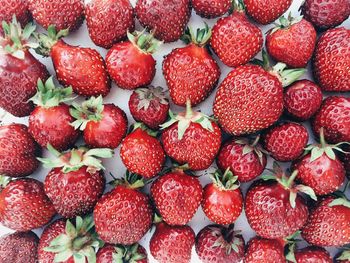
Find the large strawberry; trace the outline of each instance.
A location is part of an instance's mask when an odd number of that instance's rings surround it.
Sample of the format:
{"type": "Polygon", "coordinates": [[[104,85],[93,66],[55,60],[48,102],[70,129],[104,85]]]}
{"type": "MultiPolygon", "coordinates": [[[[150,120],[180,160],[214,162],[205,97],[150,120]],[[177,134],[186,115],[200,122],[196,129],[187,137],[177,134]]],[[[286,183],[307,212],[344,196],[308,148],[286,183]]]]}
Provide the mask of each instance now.
{"type": "MultiPolygon", "coordinates": [[[[31,20],[31,16],[27,6],[27,1],[25,0],[7,0],[1,2],[0,11],[0,21],[10,22],[13,18],[14,15],[18,21],[21,25],[23,27],[31,20]]],[[[0,25],[0,35],[2,35],[3,31],[3,30],[0,25]]]]}
{"type": "Polygon", "coordinates": [[[230,0],[216,0],[212,1],[202,0],[192,0],[192,5],[197,14],[202,17],[207,18],[214,18],[219,17],[223,15],[228,12],[232,4],[230,0]]]}
{"type": "Polygon", "coordinates": [[[147,254],[145,248],[137,243],[130,246],[117,245],[115,246],[108,244],[98,250],[96,257],[96,263],[114,263],[112,262],[121,263],[125,262],[128,263],[148,263],[148,259],[147,254]]]}
{"type": "Polygon", "coordinates": [[[130,0],[94,0],[87,3],[85,11],[87,24],[90,37],[93,42],[97,45],[105,48],[109,48],[115,43],[124,39],[126,36],[128,30],[133,31],[135,26],[134,19],[134,13],[133,8],[129,1],[130,0]]]}
{"type": "Polygon", "coordinates": [[[203,29],[197,29],[197,34],[195,35],[191,28],[187,28],[186,32],[182,39],[188,44],[186,47],[178,48],[174,49],[171,53],[167,55],[163,61],[163,73],[172,99],[175,105],[185,106],[188,99],[193,106],[198,104],[206,99],[214,89],[220,77],[220,68],[207,49],[206,44],[209,40],[211,36],[211,30],[207,26],[203,29]]]}

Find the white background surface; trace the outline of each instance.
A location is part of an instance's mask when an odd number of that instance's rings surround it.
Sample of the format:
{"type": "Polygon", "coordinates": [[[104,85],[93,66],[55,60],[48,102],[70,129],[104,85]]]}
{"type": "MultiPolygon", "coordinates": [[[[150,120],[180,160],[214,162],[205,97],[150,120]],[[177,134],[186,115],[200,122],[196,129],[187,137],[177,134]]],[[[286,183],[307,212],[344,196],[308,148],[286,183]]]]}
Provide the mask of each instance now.
{"type": "MultiPolygon", "coordinates": [[[[129,120],[129,124],[132,124],[134,121],[130,114],[128,107],[128,101],[132,91],[123,90],[113,85],[111,92],[105,99],[104,103],[114,103],[125,111],[129,120]]],[[[185,46],[180,40],[175,43],[163,44],[154,55],[157,62],[157,73],[152,85],[166,87],[165,81],[163,77],[161,68],[162,64],[163,56],[171,52],[172,48],[185,46]]],[[[77,31],[65,38],[66,42],[73,45],[80,45],[83,47],[91,47],[97,49],[104,58],[108,50],[94,46],[87,32],[86,23],[84,22],[83,26],[77,31]]],[[[111,180],[109,173],[110,172],[119,177],[124,174],[125,168],[121,161],[118,148],[115,152],[115,156],[111,159],[103,161],[105,162],[107,182],[111,180]]],[[[210,223],[203,213],[200,207],[194,218],[189,224],[197,234],[199,230],[210,223]]],[[[236,230],[242,230],[246,242],[255,235],[253,231],[249,226],[243,213],[236,222],[236,230]]],[[[209,115],[212,115],[212,105],[216,90],[205,102],[200,104],[197,108],[209,115]]],[[[192,28],[203,27],[203,19],[196,15],[193,11],[189,24],[192,28]]],[[[28,124],[27,118],[16,118],[7,113],[4,118],[4,124],[13,122],[28,124]]],[[[210,181],[207,175],[210,172],[215,170],[215,162],[209,171],[203,171],[196,174],[203,175],[200,179],[204,187],[210,181]]],[[[48,171],[47,169],[39,168],[31,177],[38,179],[43,181],[48,171]]],[[[303,0],[294,0],[293,4],[289,11],[295,16],[299,14],[298,10],[303,0]]],[[[215,57],[220,66],[222,73],[219,83],[223,80],[231,69],[223,64],[215,57]]],[[[50,58],[42,58],[37,56],[48,68],[49,72],[54,75],[54,71],[50,58]]],[[[154,230],[151,231],[139,242],[149,251],[149,240],[154,230]]],[[[12,231],[0,225],[0,236],[12,231]]],[[[269,29],[273,27],[273,25],[267,26],[259,26],[262,30],[264,34],[269,29]]],[[[205,20],[211,28],[214,25],[217,19],[205,20]]],[[[192,262],[200,262],[193,248],[193,253],[192,262]]],[[[241,185],[244,194],[250,183],[241,185]]],[[[173,111],[179,111],[181,108],[170,105],[173,111]]],[[[350,29],[350,23],[349,19],[343,25],[350,29]]],[[[136,30],[142,29],[138,22],[136,22],[136,30]]],[[[34,231],[40,235],[43,229],[38,229],[34,231]]],[[[312,79],[308,72],[303,78],[307,78],[312,79]]],[[[155,261],[149,253],[150,263],[155,261]]],[[[136,0],[131,0],[132,5],[135,6],[136,0]]],[[[270,158],[268,167],[272,166],[270,158]]],[[[46,151],[43,156],[47,156],[46,151]]],[[[289,163],[284,166],[288,167],[289,163]]],[[[107,187],[106,191],[110,189],[107,187]]]]}

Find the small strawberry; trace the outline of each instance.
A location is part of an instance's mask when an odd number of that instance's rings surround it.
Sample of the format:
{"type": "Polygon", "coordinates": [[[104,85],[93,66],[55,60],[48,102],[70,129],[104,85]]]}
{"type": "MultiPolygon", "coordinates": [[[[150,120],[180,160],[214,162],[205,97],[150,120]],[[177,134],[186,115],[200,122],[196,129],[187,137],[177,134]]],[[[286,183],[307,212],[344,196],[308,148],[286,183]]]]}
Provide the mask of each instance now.
{"type": "Polygon", "coordinates": [[[294,252],[294,257],[293,257],[289,259],[287,255],[288,262],[299,263],[317,262],[318,263],[333,263],[333,261],[328,251],[324,249],[325,248],[310,246],[312,247],[306,247],[302,249],[298,250],[294,252]]]}
{"type": "Polygon", "coordinates": [[[129,1],[130,0],[107,0],[103,1],[99,0],[94,0],[87,3],[85,11],[88,30],[91,39],[95,45],[100,46],[105,48],[109,48],[115,43],[120,41],[124,39],[128,30],[133,31],[135,26],[134,17],[134,13],[133,8],[129,1]]]}
{"type": "Polygon", "coordinates": [[[115,246],[109,244],[105,246],[98,250],[98,252],[96,256],[96,263],[114,263],[112,262],[121,263],[125,262],[128,263],[148,263],[147,254],[147,253],[144,247],[143,247],[137,243],[134,244],[130,246],[117,245],[115,246]]]}
{"type": "Polygon", "coordinates": [[[70,109],[70,114],[76,119],[72,124],[75,129],[80,129],[83,133],[84,140],[87,145],[93,148],[109,148],[114,149],[118,147],[122,140],[126,136],[128,125],[127,116],[123,110],[113,104],[103,104],[102,96],[96,97],[98,98],[93,97],[79,105],[73,102],[73,108],[70,109]]]}
{"type": "MultiPolygon", "coordinates": [[[[0,21],[11,22],[13,18],[14,15],[18,21],[21,25],[23,27],[25,27],[27,23],[29,23],[31,19],[31,15],[28,9],[27,2],[26,0],[7,0],[1,2],[0,11],[0,21]]],[[[3,33],[3,30],[0,25],[0,35],[4,34],[3,33]]]]}
{"type": "Polygon", "coordinates": [[[170,107],[169,102],[165,94],[165,93],[161,87],[155,87],[151,86],[146,88],[140,88],[134,91],[130,97],[129,102],[129,109],[131,114],[136,121],[142,122],[151,129],[158,130],[160,125],[166,121],[168,116],[168,112],[170,107]]]}
{"type": "Polygon", "coordinates": [[[176,0],[178,1],[170,0],[138,0],[135,9],[136,15],[140,22],[142,26],[150,30],[154,30],[154,34],[156,38],[161,40],[165,42],[173,42],[179,39],[183,34],[186,26],[190,18],[191,12],[190,0],[176,0]]]}
{"type": "Polygon", "coordinates": [[[192,0],[192,5],[196,13],[200,16],[206,18],[214,18],[222,16],[229,11],[229,10],[231,6],[232,5],[230,0],[218,0],[210,1],[210,2],[206,0],[192,0]]]}

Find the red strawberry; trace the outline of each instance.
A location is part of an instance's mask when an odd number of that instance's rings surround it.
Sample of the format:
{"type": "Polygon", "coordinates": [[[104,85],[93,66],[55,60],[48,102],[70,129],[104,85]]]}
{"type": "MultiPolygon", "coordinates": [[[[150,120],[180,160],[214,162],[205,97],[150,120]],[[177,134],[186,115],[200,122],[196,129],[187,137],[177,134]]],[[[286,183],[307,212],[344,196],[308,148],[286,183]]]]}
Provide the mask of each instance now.
{"type": "Polygon", "coordinates": [[[295,119],[300,121],[304,121],[310,119],[317,111],[321,107],[323,97],[322,92],[319,86],[313,82],[305,79],[296,82],[290,86],[285,90],[284,97],[284,105],[286,113],[291,117],[295,119]]]}
{"type": "Polygon", "coordinates": [[[288,66],[298,68],[305,67],[312,56],[315,48],[317,35],[316,31],[311,23],[301,17],[293,18],[290,13],[289,18],[281,17],[280,20],[280,24],[278,25],[268,33],[266,40],[266,48],[271,57],[275,60],[287,64],[288,66]]]}
{"type": "Polygon", "coordinates": [[[283,162],[287,162],[292,161],[296,159],[304,153],[304,149],[307,145],[309,136],[307,129],[303,125],[295,123],[289,122],[285,122],[287,123],[280,124],[269,129],[265,132],[263,140],[264,144],[264,148],[268,151],[275,160],[283,162]]]}
{"type": "Polygon", "coordinates": [[[207,116],[202,113],[192,111],[189,101],[188,100],[186,111],[175,115],[170,111],[170,120],[162,125],[161,126],[164,130],[161,137],[166,154],[180,164],[188,164],[190,170],[203,170],[209,168],[218,152],[221,144],[221,130],[215,122],[207,116]]]}
{"type": "Polygon", "coordinates": [[[67,28],[71,31],[73,31],[78,28],[79,28],[83,21],[84,17],[84,2],[81,0],[62,0],[58,1],[54,0],[26,0],[28,3],[28,7],[31,13],[38,24],[47,29],[52,25],[59,31],[67,28]]]}
{"type": "Polygon", "coordinates": [[[57,33],[54,27],[50,26],[48,29],[48,35],[40,34],[38,37],[40,44],[40,46],[36,52],[44,56],[51,56],[58,80],[64,85],[68,86],[72,86],[74,92],[79,95],[86,96],[96,96],[100,95],[105,96],[110,92],[111,85],[106,68],[105,62],[99,53],[94,49],[68,45],[64,41],[60,39],[68,34],[68,30],[62,30],[57,33]]]}
{"type": "Polygon", "coordinates": [[[142,122],[150,128],[158,131],[160,125],[165,122],[168,116],[168,113],[170,106],[167,98],[161,87],[155,87],[151,86],[146,88],[140,88],[134,91],[130,97],[129,102],[129,109],[131,114],[136,121],[142,122]]]}
{"type": "Polygon", "coordinates": [[[11,177],[18,177],[27,176],[31,174],[39,167],[39,163],[35,157],[40,154],[40,149],[34,140],[28,132],[27,126],[20,124],[11,124],[9,125],[0,126],[0,174],[5,175],[11,177]]]}
{"type": "Polygon", "coordinates": [[[115,245],[117,246],[110,245],[106,245],[100,249],[99,249],[97,254],[96,257],[96,263],[110,263],[117,262],[144,263],[148,263],[147,254],[146,249],[137,243],[136,244],[129,246],[115,245]]]}
{"type": "Polygon", "coordinates": [[[224,143],[217,157],[217,163],[218,167],[222,170],[230,169],[235,176],[238,176],[238,180],[241,182],[247,182],[252,180],[259,176],[264,170],[266,166],[267,160],[266,155],[262,148],[258,143],[260,137],[257,137],[253,143],[250,143],[248,139],[243,138],[239,139],[232,139],[224,143]]]}
{"type": "Polygon", "coordinates": [[[96,98],[92,97],[88,100],[83,102],[81,106],[73,102],[73,108],[70,109],[70,114],[76,119],[72,124],[75,129],[79,129],[83,131],[84,140],[89,147],[98,148],[109,148],[114,149],[118,147],[122,140],[126,135],[128,124],[127,116],[123,110],[113,104],[103,104],[102,95],[96,98]]]}
{"type": "Polygon", "coordinates": [[[185,225],[191,220],[199,207],[202,199],[202,187],[198,179],[185,173],[180,169],[175,169],[175,170],[159,177],[151,186],[151,194],[155,204],[163,220],[170,225],[185,225]]]}
{"type": "Polygon", "coordinates": [[[120,41],[124,39],[128,30],[133,31],[135,26],[134,17],[134,13],[133,8],[129,1],[130,0],[108,0],[104,1],[98,0],[94,0],[87,3],[85,12],[88,29],[90,37],[95,44],[102,47],[106,48],[110,48],[113,44],[120,41]]]}
{"type": "Polygon", "coordinates": [[[43,147],[45,147],[49,144],[60,150],[65,150],[72,146],[78,138],[79,134],[70,123],[75,120],[70,114],[68,105],[63,102],[73,99],[69,97],[72,93],[72,87],[62,88],[55,87],[52,76],[44,84],[40,78],[38,81],[38,92],[31,100],[37,105],[33,112],[30,114],[29,121],[29,132],[33,137],[37,143],[43,147]]]}
{"type": "Polygon", "coordinates": [[[337,28],[326,31],[319,39],[315,51],[313,69],[315,78],[323,91],[350,91],[350,71],[348,70],[350,66],[350,29],[343,28],[337,28]]]}
{"type": "Polygon", "coordinates": [[[45,194],[43,183],[31,178],[19,179],[10,182],[5,178],[1,178],[3,188],[0,193],[0,221],[3,226],[22,232],[27,231],[44,226],[46,224],[52,219],[56,212],[51,202],[45,194]]]}
{"type": "Polygon", "coordinates": [[[142,26],[150,30],[154,30],[155,37],[165,42],[173,42],[179,39],[183,34],[190,17],[191,13],[190,0],[138,0],[135,9],[136,15],[140,22],[142,26]]]}
{"type": "Polygon", "coordinates": [[[226,227],[215,225],[209,225],[204,228],[197,234],[195,247],[197,252],[198,256],[203,263],[237,263],[242,261],[244,257],[244,240],[242,236],[237,232],[233,230],[233,225],[226,227]]]}
{"type": "MultiPolygon", "coordinates": [[[[13,18],[14,15],[18,21],[21,25],[23,27],[31,20],[31,16],[28,9],[26,0],[7,0],[1,2],[0,11],[0,21],[11,22],[13,18]]],[[[0,27],[0,35],[4,34],[3,33],[3,30],[1,26],[0,27]]]]}
{"type": "Polygon", "coordinates": [[[197,14],[202,17],[207,18],[214,18],[219,17],[223,15],[228,12],[232,4],[230,0],[218,0],[210,1],[210,2],[206,0],[192,0],[192,5],[197,14]]]}
{"type": "Polygon", "coordinates": [[[203,192],[203,197],[201,205],[203,210],[206,215],[211,221],[221,225],[226,225],[233,224],[241,214],[243,209],[243,198],[242,193],[237,182],[238,176],[234,176],[232,172],[228,169],[223,173],[218,169],[214,174],[210,175],[213,182],[206,185],[203,192]]]}
{"type": "Polygon", "coordinates": [[[39,239],[36,234],[30,231],[31,232],[18,232],[11,234],[5,235],[0,238],[0,262],[10,262],[17,263],[15,262],[36,263],[37,261],[37,250],[39,239]]]}
{"type": "Polygon", "coordinates": [[[156,225],[156,229],[150,241],[150,251],[153,257],[160,263],[189,263],[191,259],[191,251],[193,246],[195,242],[195,234],[191,227],[187,226],[170,226],[165,223],[161,222],[156,225]]]}
{"type": "Polygon", "coordinates": [[[333,261],[328,251],[323,248],[319,247],[305,247],[304,249],[298,250],[294,253],[295,257],[295,261],[293,262],[300,263],[316,262],[321,263],[332,263],[333,261]]]}
{"type": "Polygon", "coordinates": [[[244,260],[245,263],[285,263],[286,259],[284,253],[284,242],[279,240],[273,239],[264,239],[259,237],[255,237],[249,241],[244,260]]]}

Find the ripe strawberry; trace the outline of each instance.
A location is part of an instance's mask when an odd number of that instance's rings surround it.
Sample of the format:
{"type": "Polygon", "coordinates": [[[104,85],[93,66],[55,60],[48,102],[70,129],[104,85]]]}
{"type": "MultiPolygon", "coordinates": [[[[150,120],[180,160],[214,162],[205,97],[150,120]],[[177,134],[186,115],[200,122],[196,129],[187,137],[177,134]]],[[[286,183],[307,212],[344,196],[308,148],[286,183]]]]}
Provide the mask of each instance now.
{"type": "Polygon", "coordinates": [[[232,4],[230,0],[215,0],[210,2],[205,0],[192,0],[192,5],[197,14],[202,17],[207,18],[214,18],[222,16],[229,11],[230,8],[232,4]]]}
{"type": "Polygon", "coordinates": [[[323,248],[319,247],[315,247],[311,246],[313,247],[306,247],[300,250],[295,251],[294,253],[295,261],[291,261],[291,262],[300,263],[314,262],[325,263],[332,263],[333,261],[328,251],[323,248]]]}
{"type": "Polygon", "coordinates": [[[113,244],[130,245],[139,241],[144,236],[151,226],[152,222],[152,210],[149,199],[147,195],[136,189],[143,186],[143,182],[137,178],[134,174],[126,174],[126,180],[120,180],[116,182],[117,186],[113,190],[102,196],[102,197],[97,203],[94,209],[94,219],[96,227],[96,231],[103,241],[113,244]]]}
{"type": "Polygon", "coordinates": [[[62,88],[56,87],[51,76],[44,84],[40,78],[38,81],[38,92],[31,100],[37,105],[33,112],[30,114],[29,121],[29,132],[38,144],[45,148],[49,144],[60,150],[66,150],[74,144],[78,138],[79,134],[70,123],[76,120],[69,114],[69,106],[63,102],[73,99],[69,97],[72,93],[72,87],[62,88]]]}
{"type": "Polygon", "coordinates": [[[237,176],[240,182],[247,182],[252,180],[259,176],[264,170],[266,166],[267,160],[266,155],[262,148],[258,143],[260,137],[257,137],[253,143],[250,143],[248,139],[243,138],[237,139],[232,139],[226,142],[222,147],[217,157],[217,163],[218,167],[222,170],[230,169],[235,176],[237,176]]]}
{"type": "Polygon", "coordinates": [[[210,175],[213,182],[206,185],[203,192],[203,198],[201,203],[203,211],[210,220],[216,224],[225,225],[233,224],[241,214],[243,209],[243,198],[242,193],[239,187],[239,182],[237,182],[238,176],[233,176],[235,175],[228,169],[223,173],[218,169],[214,174],[210,175]]]}
{"type": "Polygon", "coordinates": [[[159,177],[151,186],[151,194],[154,202],[163,220],[170,225],[186,225],[193,217],[201,203],[203,189],[198,179],[185,173],[182,169],[176,169],[175,170],[159,177]]]}
{"type": "MultiPolygon", "coordinates": [[[[31,47],[37,47],[34,43],[29,42],[32,34],[35,30],[35,26],[33,24],[29,24],[22,30],[20,25],[14,17],[11,23],[3,22],[4,38],[0,38],[0,107],[17,117],[21,117],[29,115],[34,108],[33,103],[28,101],[36,92],[36,85],[39,78],[46,80],[49,74],[45,66],[38,61],[28,50],[31,47]]],[[[8,2],[4,0],[0,8],[7,4],[8,2]]]]}
{"type": "Polygon", "coordinates": [[[193,246],[195,242],[195,234],[193,230],[188,225],[182,226],[170,226],[163,222],[161,222],[156,225],[156,229],[150,241],[150,251],[153,257],[160,263],[189,263],[191,259],[191,251],[193,246]]]}
{"type": "Polygon", "coordinates": [[[290,12],[289,18],[282,17],[279,19],[280,23],[273,29],[269,32],[266,38],[266,47],[269,54],[274,60],[285,63],[290,67],[300,68],[305,67],[312,56],[315,48],[317,35],[316,31],[311,23],[301,17],[293,18],[290,12]]]}
{"type": "Polygon", "coordinates": [[[308,220],[306,224],[302,230],[302,237],[310,244],[317,246],[342,246],[346,244],[350,243],[350,228],[348,227],[350,223],[350,202],[342,197],[338,198],[329,196],[323,199],[315,208],[311,213],[308,220]]]}
{"type": "Polygon", "coordinates": [[[170,111],[170,120],[162,125],[161,126],[164,130],[161,136],[165,152],[171,158],[181,164],[188,164],[190,170],[203,170],[209,168],[218,152],[221,144],[221,130],[215,122],[207,116],[202,113],[192,111],[189,101],[188,100],[186,111],[175,115],[170,111]]]}
{"type": "Polygon", "coordinates": [[[131,114],[136,121],[142,122],[150,128],[158,131],[160,125],[165,122],[168,116],[168,112],[170,107],[169,102],[166,96],[161,87],[155,87],[151,86],[146,88],[140,88],[134,91],[130,97],[129,102],[129,109],[131,114]]]}
{"type": "Polygon", "coordinates": [[[40,34],[37,37],[40,43],[40,47],[35,51],[44,56],[51,56],[58,80],[65,86],[72,86],[73,90],[76,94],[89,97],[90,96],[96,96],[100,95],[105,96],[110,92],[111,85],[106,68],[105,62],[101,56],[96,50],[89,48],[84,48],[77,46],[70,46],[60,39],[68,34],[68,30],[62,30],[57,33],[54,27],[50,26],[48,29],[48,35],[40,34]]]}
{"type": "Polygon", "coordinates": [[[188,45],[185,47],[175,49],[163,59],[163,74],[165,79],[172,99],[175,105],[185,106],[188,99],[192,105],[196,105],[205,100],[211,93],[215,87],[220,77],[220,68],[207,49],[206,44],[209,40],[211,36],[211,30],[207,26],[203,29],[198,29],[196,36],[191,29],[187,28],[183,37],[183,39],[188,45]]]}
{"type": "MultiPolygon", "coordinates": [[[[21,25],[23,27],[28,23],[30,22],[31,18],[27,5],[26,0],[7,0],[1,2],[0,11],[0,21],[11,22],[13,18],[14,15],[18,21],[21,25]]],[[[0,27],[0,36],[3,35],[3,30],[1,26],[0,27]]]]}
{"type": "Polygon", "coordinates": [[[130,0],[107,0],[103,1],[99,0],[94,0],[87,3],[85,11],[87,24],[90,37],[93,42],[97,45],[105,48],[109,48],[115,43],[120,41],[124,39],[128,30],[133,31],[135,26],[134,17],[134,13],[133,8],[129,1],[130,0]]]}
{"type": "Polygon", "coordinates": [[[284,253],[284,242],[276,239],[264,239],[259,237],[255,237],[249,241],[244,260],[245,263],[262,263],[260,262],[269,263],[285,263],[286,259],[284,253]]]}
{"type": "Polygon", "coordinates": [[[324,0],[320,1],[314,0],[306,0],[301,7],[301,11],[304,18],[312,23],[316,27],[319,29],[327,29],[339,25],[349,17],[350,13],[350,2],[347,0],[324,0]]]}
{"type": "Polygon", "coordinates": [[[84,2],[81,0],[62,0],[58,1],[54,0],[26,0],[28,4],[28,7],[33,17],[39,25],[47,29],[52,25],[59,31],[64,29],[68,29],[71,31],[78,29],[82,23],[84,18],[84,2]]]}
{"type": "Polygon", "coordinates": [[[284,102],[285,112],[291,117],[297,120],[301,121],[305,121],[309,119],[317,112],[321,105],[323,97],[322,92],[319,86],[313,82],[305,79],[303,80],[297,81],[286,89],[284,93],[284,102]]]}
{"type": "Polygon", "coordinates": [[[11,234],[5,235],[0,238],[0,262],[10,262],[17,263],[15,262],[37,263],[37,250],[39,239],[36,234],[30,231],[31,232],[18,232],[11,234]]]}
{"type": "Polygon", "coordinates": [[[45,194],[43,184],[36,180],[31,178],[19,179],[9,182],[9,180],[5,178],[1,178],[2,189],[0,193],[0,221],[3,226],[22,232],[27,231],[44,226],[46,224],[52,219],[56,212],[51,202],[45,194]]]}
{"type": "Polygon", "coordinates": [[[242,261],[244,257],[244,240],[242,236],[238,231],[234,231],[233,224],[227,227],[215,225],[209,225],[204,228],[197,234],[195,247],[197,252],[198,256],[203,263],[237,263],[242,261]]]}
{"type": "Polygon", "coordinates": [[[115,245],[117,246],[110,245],[106,245],[100,249],[99,249],[97,254],[96,257],[96,263],[110,263],[117,262],[144,263],[148,263],[147,254],[146,249],[137,243],[136,244],[129,246],[115,245]]]}
{"type": "Polygon", "coordinates": [[[98,98],[93,97],[79,105],[73,102],[73,108],[70,109],[70,114],[76,119],[72,124],[75,129],[79,129],[83,131],[84,140],[87,145],[93,148],[109,148],[114,149],[118,147],[122,140],[126,135],[128,124],[127,116],[123,110],[113,104],[103,104],[102,96],[96,97],[98,98]]]}
{"type": "Polygon", "coordinates": [[[180,0],[176,1],[162,0],[138,0],[135,9],[136,15],[140,22],[142,26],[150,30],[154,30],[154,35],[156,38],[165,42],[173,42],[179,39],[183,34],[190,17],[191,13],[191,8],[189,0],[180,0]]]}
{"type": "Polygon", "coordinates": [[[39,163],[35,157],[40,154],[40,149],[34,140],[28,132],[28,130],[26,126],[22,124],[11,124],[9,125],[0,126],[0,174],[5,175],[11,177],[20,177],[27,176],[31,174],[39,167],[39,163]]]}
{"type": "Polygon", "coordinates": [[[315,78],[323,91],[350,91],[350,72],[348,69],[350,66],[350,29],[343,28],[337,28],[326,31],[319,39],[315,50],[313,64],[313,70],[315,78]]]}
{"type": "Polygon", "coordinates": [[[265,132],[263,137],[264,147],[276,161],[287,162],[293,161],[303,154],[304,149],[307,145],[309,137],[307,129],[303,125],[295,123],[290,122],[286,122],[270,128],[265,132]]]}

